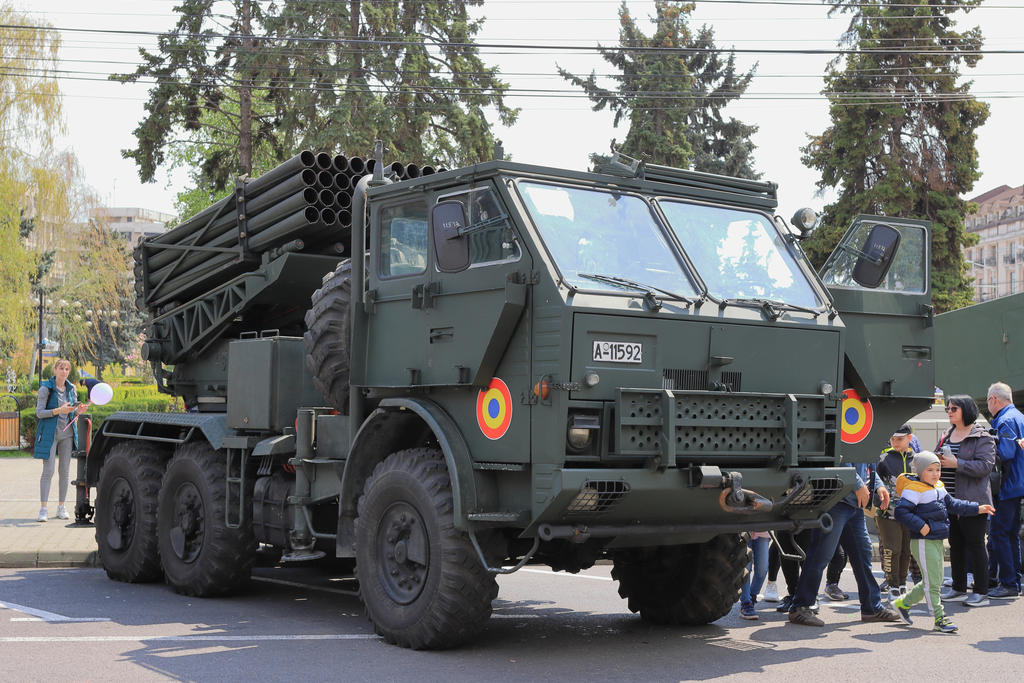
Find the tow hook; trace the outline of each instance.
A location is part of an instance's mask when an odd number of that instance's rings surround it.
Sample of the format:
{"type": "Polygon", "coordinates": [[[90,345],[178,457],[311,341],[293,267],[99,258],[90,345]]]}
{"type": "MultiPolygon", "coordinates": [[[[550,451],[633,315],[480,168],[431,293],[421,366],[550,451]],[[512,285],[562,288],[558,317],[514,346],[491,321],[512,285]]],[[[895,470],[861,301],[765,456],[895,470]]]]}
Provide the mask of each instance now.
{"type": "Polygon", "coordinates": [[[739,514],[760,514],[770,512],[774,505],[771,500],[753,491],[742,488],[742,475],[738,472],[729,472],[723,479],[723,489],[719,498],[719,504],[724,511],[739,514]]]}

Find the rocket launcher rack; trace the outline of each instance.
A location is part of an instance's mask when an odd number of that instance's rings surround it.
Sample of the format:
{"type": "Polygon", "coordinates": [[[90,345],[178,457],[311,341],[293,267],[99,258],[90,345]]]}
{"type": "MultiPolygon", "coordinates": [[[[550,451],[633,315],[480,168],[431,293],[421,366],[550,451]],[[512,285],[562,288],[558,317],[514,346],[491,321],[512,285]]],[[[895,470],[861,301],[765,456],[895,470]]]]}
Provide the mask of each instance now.
{"type": "MultiPolygon", "coordinates": [[[[149,313],[150,321],[142,355],[158,369],[159,363],[173,364],[197,357],[236,326],[248,329],[277,329],[286,334],[302,334],[302,319],[309,305],[301,305],[321,283],[322,277],[350,252],[352,192],[357,179],[374,169],[375,160],[304,151],[256,179],[238,179],[235,192],[163,234],[143,241],[135,251],[136,292],[138,309],[149,313]]],[[[401,181],[444,170],[396,162],[385,166],[385,172],[401,181]]]]}

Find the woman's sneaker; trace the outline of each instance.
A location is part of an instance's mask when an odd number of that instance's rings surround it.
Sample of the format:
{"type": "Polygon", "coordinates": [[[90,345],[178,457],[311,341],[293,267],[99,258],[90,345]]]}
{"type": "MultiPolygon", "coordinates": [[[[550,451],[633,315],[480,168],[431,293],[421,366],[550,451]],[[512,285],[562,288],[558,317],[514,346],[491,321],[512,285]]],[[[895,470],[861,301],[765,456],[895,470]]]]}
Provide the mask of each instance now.
{"type": "Polygon", "coordinates": [[[968,594],[965,592],[954,590],[951,586],[947,589],[943,589],[940,594],[940,599],[944,602],[963,602],[967,600],[968,594]]]}
{"type": "Polygon", "coordinates": [[[740,615],[742,619],[749,620],[757,620],[758,616],[755,611],[754,607],[752,603],[745,603],[741,604],[740,611],[740,615]]]}
{"type": "Polygon", "coordinates": [[[782,599],[776,609],[777,612],[781,613],[785,613],[789,612],[792,605],[793,597],[788,595],[782,599]]]}
{"type": "Polygon", "coordinates": [[[945,633],[954,633],[958,631],[958,627],[947,617],[943,617],[935,620],[933,630],[945,633]]]}
{"type": "Polygon", "coordinates": [[[59,505],[57,511],[57,516],[56,514],[57,519],[64,520],[68,520],[69,516],[64,505],[59,505]]]}
{"type": "Polygon", "coordinates": [[[766,602],[779,602],[779,597],[777,583],[773,581],[769,581],[766,586],[762,599],[766,602]]]}
{"type": "Polygon", "coordinates": [[[849,595],[841,590],[837,583],[826,583],[825,594],[831,601],[844,601],[849,599],[849,595]]]}
{"type": "Polygon", "coordinates": [[[990,601],[987,595],[975,592],[970,595],[964,602],[964,605],[972,607],[989,606],[990,601]]]}
{"type": "Polygon", "coordinates": [[[44,522],[48,521],[48,511],[46,507],[42,507],[39,512],[37,519],[38,522],[44,522]]]}

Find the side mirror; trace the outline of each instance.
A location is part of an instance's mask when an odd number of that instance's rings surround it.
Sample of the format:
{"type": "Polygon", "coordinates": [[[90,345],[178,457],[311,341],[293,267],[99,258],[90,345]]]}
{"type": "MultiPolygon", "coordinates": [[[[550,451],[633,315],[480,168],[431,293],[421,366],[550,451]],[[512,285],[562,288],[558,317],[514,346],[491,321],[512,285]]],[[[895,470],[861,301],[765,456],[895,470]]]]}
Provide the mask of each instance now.
{"type": "Polygon", "coordinates": [[[862,248],[858,253],[858,259],[852,274],[854,280],[860,285],[867,288],[875,288],[879,286],[894,261],[901,237],[900,232],[893,227],[883,224],[877,224],[872,227],[862,248]]]}
{"type": "Polygon", "coordinates": [[[431,215],[431,233],[437,267],[441,272],[450,273],[462,272],[470,266],[470,253],[468,236],[459,233],[466,228],[466,220],[465,209],[462,203],[457,201],[446,201],[434,206],[431,215]]]}

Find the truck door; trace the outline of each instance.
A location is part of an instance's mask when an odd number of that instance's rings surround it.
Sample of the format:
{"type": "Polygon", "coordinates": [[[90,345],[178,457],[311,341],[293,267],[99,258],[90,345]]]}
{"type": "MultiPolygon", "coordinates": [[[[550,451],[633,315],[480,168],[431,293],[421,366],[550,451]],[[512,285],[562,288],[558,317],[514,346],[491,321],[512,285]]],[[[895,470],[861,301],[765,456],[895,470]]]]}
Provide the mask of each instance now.
{"type": "MultiPolygon", "coordinates": [[[[926,221],[862,215],[857,217],[820,271],[821,279],[828,289],[844,324],[844,383],[838,429],[841,437],[841,452],[845,461],[873,461],[896,428],[916,414],[926,409],[934,395],[934,322],[930,294],[930,224],[926,221]],[[873,266],[882,262],[878,255],[887,248],[896,248],[888,270],[881,272],[873,266]],[[892,234],[892,239],[877,239],[884,234],[892,234]]],[[[930,449],[935,444],[921,444],[930,449]]]]}
{"type": "Polygon", "coordinates": [[[519,325],[526,307],[532,264],[529,253],[522,249],[508,213],[492,185],[488,181],[428,198],[421,196],[379,207],[371,237],[377,247],[371,268],[369,297],[371,303],[367,385],[417,388],[428,391],[462,427],[472,453],[488,452],[493,460],[516,461],[528,459],[529,448],[509,449],[501,454],[490,446],[529,442],[529,407],[522,403],[530,388],[529,346],[519,325]],[[429,210],[438,202],[462,203],[469,233],[469,268],[446,274],[437,269],[429,234],[429,210]]]}

